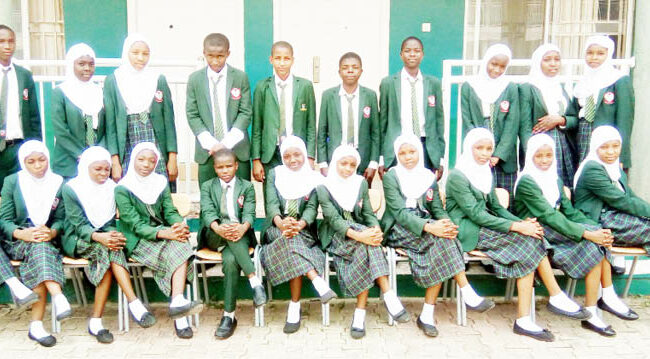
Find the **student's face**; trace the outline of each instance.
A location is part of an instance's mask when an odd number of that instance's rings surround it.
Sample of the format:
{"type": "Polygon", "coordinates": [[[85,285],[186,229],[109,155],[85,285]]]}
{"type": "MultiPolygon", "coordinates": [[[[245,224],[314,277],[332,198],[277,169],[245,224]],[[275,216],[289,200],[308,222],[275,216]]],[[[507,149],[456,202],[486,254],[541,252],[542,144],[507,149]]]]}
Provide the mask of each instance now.
{"type": "Polygon", "coordinates": [[[94,74],[95,70],[95,62],[93,58],[87,55],[78,58],[74,62],[74,73],[77,78],[82,82],[86,82],[90,80],[94,74]]]}
{"type": "Polygon", "coordinates": [[[589,67],[593,68],[597,68],[601,65],[607,60],[608,56],[608,52],[607,48],[597,45],[592,45],[587,48],[585,59],[589,67]]]}
{"type": "Polygon", "coordinates": [[[417,149],[411,144],[406,143],[401,145],[398,151],[398,159],[401,165],[410,170],[414,168],[418,164],[419,158],[419,154],[417,149]]]}
{"type": "Polygon", "coordinates": [[[356,86],[363,71],[362,66],[358,59],[354,58],[345,58],[341,63],[339,67],[339,74],[344,84],[350,86],[356,86]]]}
{"type": "Polygon", "coordinates": [[[553,77],[557,75],[560,69],[561,65],[561,60],[559,52],[555,51],[550,51],[543,55],[540,66],[543,74],[548,77],[553,77]]]}
{"type": "Polygon", "coordinates": [[[400,55],[401,58],[405,67],[409,69],[417,69],[420,65],[424,55],[422,47],[418,41],[413,39],[406,42],[401,50],[400,55]]]}
{"type": "Polygon", "coordinates": [[[548,145],[544,145],[538,149],[535,153],[533,157],[533,163],[539,170],[544,171],[548,170],[553,162],[554,158],[554,153],[552,148],[548,145]]]}
{"type": "Polygon", "coordinates": [[[30,174],[34,177],[39,178],[43,178],[48,170],[49,163],[47,158],[44,153],[37,152],[33,152],[25,158],[24,163],[25,167],[30,174]]]}
{"type": "Polygon", "coordinates": [[[16,46],[15,37],[14,33],[6,29],[2,29],[0,32],[0,61],[3,65],[8,66],[15,51],[16,46]]]}
{"type": "Polygon", "coordinates": [[[218,72],[222,70],[225,65],[230,53],[229,49],[222,46],[209,46],[209,45],[204,48],[203,54],[208,65],[213,71],[218,72]]]}
{"type": "Polygon", "coordinates": [[[488,61],[487,68],[487,73],[490,78],[495,79],[503,75],[507,67],[509,62],[509,58],[504,55],[498,55],[493,57],[488,61]]]}
{"type": "Polygon", "coordinates": [[[238,168],[238,162],[231,156],[223,156],[216,159],[214,163],[214,168],[217,175],[220,179],[227,183],[229,183],[235,176],[236,172],[238,168]]]}
{"type": "Polygon", "coordinates": [[[304,155],[300,149],[293,147],[291,147],[286,150],[282,156],[283,163],[292,171],[298,171],[303,165],[305,161],[304,155]]]}
{"type": "Polygon", "coordinates": [[[597,154],[601,161],[607,164],[613,164],[619,158],[621,151],[621,142],[617,140],[613,140],[607,142],[600,146],[597,150],[597,154]]]}
{"type": "Polygon", "coordinates": [[[149,150],[141,150],[136,156],[134,166],[136,173],[142,177],[146,177],[151,174],[154,170],[157,163],[157,156],[153,151],[149,150]]]}
{"type": "Polygon", "coordinates": [[[147,44],[139,41],[134,43],[131,47],[128,54],[129,60],[131,64],[135,69],[139,71],[143,69],[147,64],[149,60],[150,56],[150,50],[147,44]]]}
{"type": "Polygon", "coordinates": [[[344,179],[348,178],[356,172],[357,165],[357,161],[355,157],[351,156],[347,156],[340,159],[336,164],[336,168],[338,175],[344,179]]]}
{"type": "Polygon", "coordinates": [[[292,51],[286,47],[278,46],[273,50],[272,54],[269,59],[269,60],[273,67],[276,74],[283,80],[284,80],[289,76],[292,65],[293,65],[294,59],[292,51]]]}
{"type": "Polygon", "coordinates": [[[88,172],[90,179],[94,182],[98,184],[104,184],[110,175],[110,171],[111,167],[109,161],[96,161],[91,163],[88,167],[88,172]]]}
{"type": "Polygon", "coordinates": [[[477,164],[481,165],[485,165],[490,159],[494,150],[493,142],[487,139],[483,139],[476,142],[472,147],[472,151],[473,157],[477,164]]]}

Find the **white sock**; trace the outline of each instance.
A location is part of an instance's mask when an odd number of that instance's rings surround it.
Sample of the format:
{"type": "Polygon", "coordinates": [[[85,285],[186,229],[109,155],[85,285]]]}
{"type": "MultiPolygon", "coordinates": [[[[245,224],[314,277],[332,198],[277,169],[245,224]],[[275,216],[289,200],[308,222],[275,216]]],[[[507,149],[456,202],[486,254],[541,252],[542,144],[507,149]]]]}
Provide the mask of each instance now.
{"type": "Polygon", "coordinates": [[[300,301],[296,302],[290,301],[288,307],[287,320],[285,320],[289,323],[298,323],[300,320],[300,301]]]}
{"type": "Polygon", "coordinates": [[[580,306],[568,297],[562,290],[559,294],[550,297],[549,302],[555,307],[568,312],[576,312],[580,310],[580,306]]]}
{"type": "Polygon", "coordinates": [[[142,316],[148,311],[144,306],[140,300],[136,298],[136,299],[129,303],[128,304],[129,310],[138,321],[141,320],[142,316]]]}
{"type": "Polygon", "coordinates": [[[233,312],[228,312],[224,311],[223,313],[223,317],[228,317],[234,320],[235,318],[235,314],[234,310],[233,312]]]}
{"type": "Polygon", "coordinates": [[[364,329],[365,327],[365,320],[366,310],[364,309],[356,308],[354,312],[353,317],[352,327],[358,329],[364,329]]]}
{"type": "Polygon", "coordinates": [[[10,289],[14,296],[19,299],[23,299],[25,298],[32,293],[32,290],[31,290],[27,287],[15,277],[8,278],[5,282],[10,289]]]}
{"type": "Polygon", "coordinates": [[[617,312],[623,314],[627,313],[629,311],[629,307],[619,298],[614,289],[613,285],[602,289],[602,298],[605,303],[617,312]]]}
{"type": "Polygon", "coordinates": [[[467,284],[467,285],[461,288],[460,289],[462,293],[463,299],[466,305],[473,307],[480,305],[483,300],[484,299],[475,292],[470,284],[467,284]]]}
{"type": "Polygon", "coordinates": [[[186,305],[190,303],[190,301],[185,298],[184,297],[182,294],[179,294],[172,298],[171,304],[170,302],[170,307],[180,307],[186,305]]]}
{"type": "Polygon", "coordinates": [[[516,324],[525,330],[535,332],[539,332],[543,331],[543,328],[539,327],[531,318],[530,316],[526,316],[516,319],[516,324]]]}
{"type": "Polygon", "coordinates": [[[258,286],[261,286],[262,284],[261,280],[256,276],[253,276],[248,279],[250,284],[251,288],[254,288],[258,286]]]}
{"type": "Polygon", "coordinates": [[[54,296],[53,300],[55,307],[55,311],[57,315],[65,312],[71,310],[71,308],[67,299],[63,294],[59,294],[54,296]]]}
{"type": "Polygon", "coordinates": [[[177,329],[180,330],[184,329],[190,326],[189,325],[189,324],[186,317],[181,317],[183,318],[177,319],[175,320],[175,324],[177,329]]]}
{"type": "Polygon", "coordinates": [[[402,304],[398,298],[395,291],[391,290],[386,291],[388,292],[383,293],[383,297],[384,301],[385,302],[389,312],[390,313],[395,315],[401,312],[404,308],[402,304]]]}
{"type": "Polygon", "coordinates": [[[319,296],[321,296],[325,294],[330,291],[330,287],[327,284],[324,279],[319,276],[316,276],[312,281],[312,283],[316,291],[318,292],[319,296]]]}
{"type": "Polygon", "coordinates": [[[420,315],[420,319],[424,324],[433,325],[435,324],[434,319],[434,313],[435,305],[424,303],[423,306],[422,311],[420,315]]]}
{"type": "Polygon", "coordinates": [[[43,323],[42,321],[31,321],[29,327],[29,332],[34,338],[39,339],[46,337],[50,335],[44,328],[43,323]]]}
{"type": "Polygon", "coordinates": [[[104,329],[102,322],[102,318],[101,317],[99,318],[90,318],[89,321],[88,328],[91,333],[95,335],[97,335],[100,330],[104,329]]]}
{"type": "Polygon", "coordinates": [[[592,315],[590,319],[588,319],[588,322],[596,326],[596,327],[603,328],[607,327],[607,324],[602,320],[598,314],[597,307],[595,306],[589,306],[584,308],[592,314],[592,315]]]}

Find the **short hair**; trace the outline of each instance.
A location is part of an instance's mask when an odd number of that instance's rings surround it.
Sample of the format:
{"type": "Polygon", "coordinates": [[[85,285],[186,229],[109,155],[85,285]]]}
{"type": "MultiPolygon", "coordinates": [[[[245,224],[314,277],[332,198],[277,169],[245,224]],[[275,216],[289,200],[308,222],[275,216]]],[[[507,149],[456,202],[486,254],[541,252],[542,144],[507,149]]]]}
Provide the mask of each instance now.
{"type": "Polygon", "coordinates": [[[221,148],[212,155],[215,164],[217,160],[225,157],[231,157],[235,163],[237,159],[236,156],[232,150],[227,148],[221,148]]]}
{"type": "Polygon", "coordinates": [[[353,52],[348,52],[344,54],[343,54],[340,59],[339,62],[339,67],[340,67],[343,61],[347,59],[354,59],[358,60],[360,65],[362,66],[362,62],[361,58],[357,53],[353,52]]]}
{"type": "Polygon", "coordinates": [[[219,33],[210,33],[210,34],[206,36],[204,40],[203,45],[204,48],[210,46],[219,47],[223,47],[227,50],[229,50],[229,41],[227,37],[223,34],[219,33]]]}
{"type": "Polygon", "coordinates": [[[289,42],[285,41],[278,41],[274,43],[273,44],[271,48],[271,56],[273,55],[274,51],[278,48],[288,48],[293,56],[293,49],[292,45],[289,42]]]}
{"type": "Polygon", "coordinates": [[[413,40],[417,41],[420,45],[423,51],[424,49],[423,43],[418,37],[412,36],[408,36],[410,37],[405,38],[402,43],[401,45],[400,52],[403,51],[403,50],[405,46],[408,41],[413,40]]]}
{"type": "Polygon", "coordinates": [[[11,32],[14,36],[15,38],[16,34],[15,36],[15,31],[10,27],[9,26],[4,24],[0,24],[0,30],[7,30],[11,32]]]}

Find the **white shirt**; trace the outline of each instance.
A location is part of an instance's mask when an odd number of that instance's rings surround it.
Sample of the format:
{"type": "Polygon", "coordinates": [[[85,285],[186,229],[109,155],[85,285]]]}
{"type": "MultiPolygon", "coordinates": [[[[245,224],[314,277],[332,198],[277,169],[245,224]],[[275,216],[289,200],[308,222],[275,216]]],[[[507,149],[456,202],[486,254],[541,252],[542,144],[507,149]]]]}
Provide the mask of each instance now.
{"type": "MultiPolygon", "coordinates": [[[[400,108],[402,133],[413,133],[413,127],[411,103],[411,81],[415,79],[406,72],[405,68],[401,70],[401,79],[400,108]]],[[[424,114],[425,108],[423,102],[423,77],[421,71],[418,71],[417,80],[415,85],[416,95],[416,100],[418,112],[418,118],[420,129],[420,136],[425,138],[425,118],[424,114]]]]}
{"type": "MultiPolygon", "coordinates": [[[[11,69],[7,74],[7,78],[8,82],[7,87],[6,132],[5,140],[11,140],[24,138],[22,127],[20,112],[20,103],[16,70],[15,66],[11,63],[8,68],[0,65],[1,70],[11,69]]],[[[0,71],[0,86],[2,86],[2,81],[3,75],[0,71]]],[[[29,93],[28,96],[35,96],[35,94],[29,93]]]]}
{"type": "Polygon", "coordinates": [[[286,87],[284,88],[285,98],[285,102],[284,106],[285,110],[285,120],[286,136],[293,135],[293,125],[292,127],[294,110],[293,107],[293,83],[294,78],[292,74],[287,77],[286,81],[282,81],[275,73],[274,75],[275,84],[278,102],[278,106],[281,98],[281,92],[282,90],[279,85],[282,84],[286,84],[286,87]]]}
{"type": "Polygon", "coordinates": [[[229,186],[226,193],[226,207],[228,212],[228,216],[230,220],[235,222],[239,222],[235,211],[234,202],[234,193],[235,177],[228,183],[224,182],[223,180],[219,179],[222,190],[225,186],[229,186]]]}

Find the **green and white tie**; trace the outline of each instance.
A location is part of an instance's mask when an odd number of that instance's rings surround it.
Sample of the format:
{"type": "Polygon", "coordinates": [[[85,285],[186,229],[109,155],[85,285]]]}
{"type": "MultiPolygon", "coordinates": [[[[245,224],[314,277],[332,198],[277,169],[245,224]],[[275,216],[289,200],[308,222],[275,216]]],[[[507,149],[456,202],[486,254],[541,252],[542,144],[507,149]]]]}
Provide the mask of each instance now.
{"type": "Polygon", "coordinates": [[[220,203],[220,212],[222,221],[230,219],[227,207],[227,193],[230,186],[228,185],[224,185],[226,186],[222,186],[222,191],[220,203]]]}
{"type": "Polygon", "coordinates": [[[587,97],[585,105],[585,112],[584,117],[587,122],[592,123],[594,122],[596,111],[595,101],[593,95],[591,95],[587,97]]]}
{"type": "Polygon", "coordinates": [[[214,134],[216,139],[220,141],[224,138],[224,132],[221,115],[219,104],[218,95],[218,85],[223,76],[219,75],[216,80],[212,80],[213,87],[212,91],[213,95],[212,98],[212,102],[214,125],[214,134]]]}
{"type": "Polygon", "coordinates": [[[411,89],[411,104],[412,120],[413,132],[417,137],[421,137],[417,101],[417,97],[416,84],[419,78],[415,78],[413,81],[410,77],[409,81],[411,89]]]}
{"type": "Polygon", "coordinates": [[[85,129],[85,137],[87,146],[94,146],[96,142],[96,132],[94,128],[93,127],[93,117],[89,115],[84,115],[85,129]]]}
{"type": "Polygon", "coordinates": [[[496,107],[494,103],[491,103],[490,106],[489,126],[490,131],[493,133],[494,133],[494,127],[495,111],[495,107],[496,107]]]}
{"type": "Polygon", "coordinates": [[[299,200],[298,199],[295,199],[291,200],[287,200],[287,205],[286,214],[291,217],[297,218],[298,216],[298,204],[299,200]]]}

